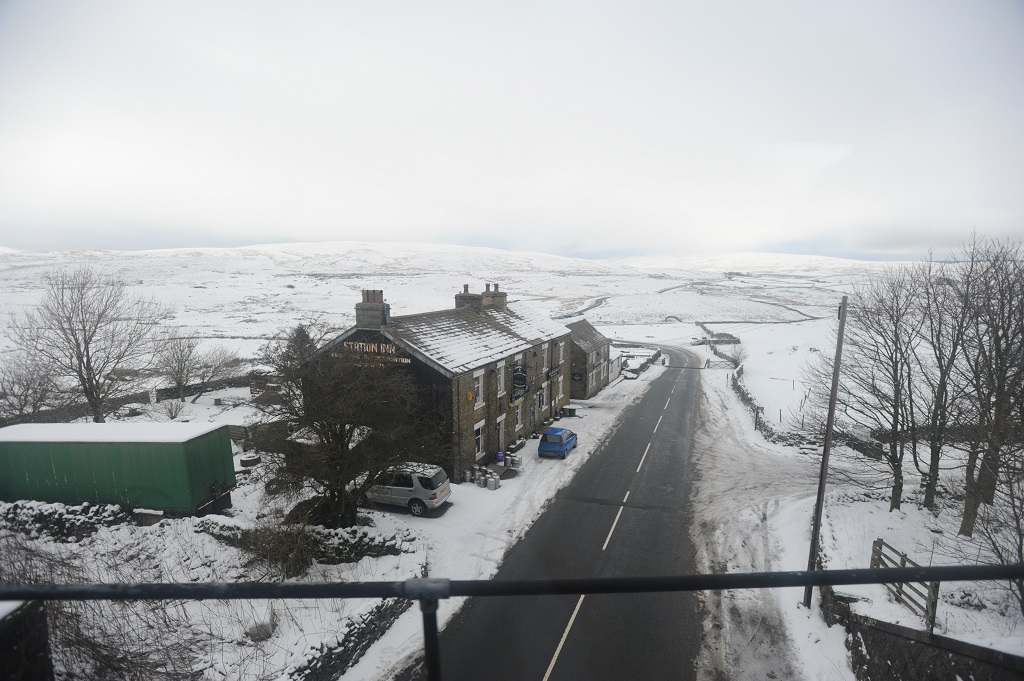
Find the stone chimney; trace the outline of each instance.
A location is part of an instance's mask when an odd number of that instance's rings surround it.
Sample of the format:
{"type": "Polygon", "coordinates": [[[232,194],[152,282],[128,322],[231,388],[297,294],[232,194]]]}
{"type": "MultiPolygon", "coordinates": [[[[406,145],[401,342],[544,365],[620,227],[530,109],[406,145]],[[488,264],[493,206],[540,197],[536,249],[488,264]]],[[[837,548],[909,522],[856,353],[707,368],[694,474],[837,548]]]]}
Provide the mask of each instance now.
{"type": "Polygon", "coordinates": [[[507,294],[499,291],[499,287],[497,283],[493,283],[493,292],[490,284],[486,284],[486,290],[482,296],[482,306],[485,308],[491,308],[503,310],[507,310],[507,294]]]}
{"type": "Polygon", "coordinates": [[[483,308],[483,296],[480,294],[475,294],[469,293],[469,284],[464,285],[463,292],[456,294],[455,299],[455,308],[470,307],[479,310],[483,308]]]}
{"type": "Polygon", "coordinates": [[[384,302],[383,290],[363,290],[362,292],[362,302],[355,305],[356,315],[356,326],[362,328],[377,328],[390,325],[391,320],[390,313],[390,305],[384,302]]]}

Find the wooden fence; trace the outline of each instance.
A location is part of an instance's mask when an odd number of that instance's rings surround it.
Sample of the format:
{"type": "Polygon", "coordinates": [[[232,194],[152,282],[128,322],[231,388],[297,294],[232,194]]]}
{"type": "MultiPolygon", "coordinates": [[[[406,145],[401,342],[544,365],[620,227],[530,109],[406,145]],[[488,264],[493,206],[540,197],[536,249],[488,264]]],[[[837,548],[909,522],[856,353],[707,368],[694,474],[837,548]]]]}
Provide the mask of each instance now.
{"type": "MultiPolygon", "coordinates": [[[[929,636],[933,633],[938,602],[939,581],[933,582],[917,582],[886,584],[886,588],[894,595],[896,601],[907,606],[924,617],[929,636]]],[[[870,568],[923,567],[906,557],[907,555],[878,538],[873,543],[870,568]]]]}

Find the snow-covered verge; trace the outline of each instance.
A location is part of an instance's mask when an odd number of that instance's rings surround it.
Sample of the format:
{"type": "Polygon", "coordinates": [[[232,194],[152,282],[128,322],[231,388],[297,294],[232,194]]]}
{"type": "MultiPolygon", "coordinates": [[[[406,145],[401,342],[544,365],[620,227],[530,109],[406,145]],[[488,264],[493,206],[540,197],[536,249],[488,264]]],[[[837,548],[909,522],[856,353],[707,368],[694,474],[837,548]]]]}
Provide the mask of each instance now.
{"type": "MultiPolygon", "coordinates": [[[[811,522],[820,464],[820,448],[775,445],[754,429],[752,416],[731,387],[731,370],[703,371],[704,418],[697,436],[694,537],[701,567],[708,572],[791,571],[807,569],[811,522]]],[[[821,549],[827,569],[869,568],[873,541],[880,537],[921,565],[970,564],[984,555],[957,535],[962,503],[949,492],[962,487],[962,473],[954,469],[944,474],[944,495],[934,511],[922,508],[917,475],[908,471],[902,510],[889,512],[888,489],[878,489],[878,473],[850,448],[833,448],[822,526],[821,549]]],[[[852,679],[845,630],[824,625],[817,591],[810,610],[802,606],[803,588],[705,594],[705,640],[701,669],[709,680],[721,669],[735,679],[792,678],[821,679],[852,679]]],[[[764,418],[774,416],[776,431],[798,429],[804,391],[800,390],[801,364],[816,352],[833,353],[835,340],[827,319],[790,324],[745,324],[732,327],[747,349],[743,381],[760,405],[769,405],[764,418]]],[[[1024,617],[1005,583],[942,583],[935,633],[1017,655],[1024,655],[1024,617]]],[[[854,598],[853,612],[924,631],[924,618],[898,602],[882,585],[838,587],[836,593],[854,598]]],[[[701,333],[686,325],[663,324],[602,327],[604,333],[683,347],[704,358],[715,359],[706,346],[690,346],[691,338],[701,333]]]]}

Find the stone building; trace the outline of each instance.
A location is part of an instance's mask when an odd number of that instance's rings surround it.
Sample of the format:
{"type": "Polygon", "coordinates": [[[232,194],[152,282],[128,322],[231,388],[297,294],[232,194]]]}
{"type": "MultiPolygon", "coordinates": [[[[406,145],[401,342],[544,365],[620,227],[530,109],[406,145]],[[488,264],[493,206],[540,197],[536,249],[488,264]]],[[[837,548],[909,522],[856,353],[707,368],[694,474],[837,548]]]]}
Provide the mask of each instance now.
{"type": "Polygon", "coordinates": [[[488,283],[483,293],[470,293],[468,285],[455,296],[455,306],[449,309],[394,317],[381,290],[363,290],[361,302],[356,305],[356,324],[324,347],[329,352],[357,351],[408,365],[419,385],[427,407],[441,411],[451,434],[451,449],[444,458],[450,475],[457,476],[473,463],[490,463],[498,451],[504,451],[520,437],[529,437],[569,402],[570,329],[521,304],[508,304],[506,293],[488,283]]]}
{"type": "Polygon", "coordinates": [[[567,325],[571,333],[571,383],[570,394],[573,399],[588,399],[596,394],[609,383],[610,341],[586,320],[585,318],[567,325]]]}

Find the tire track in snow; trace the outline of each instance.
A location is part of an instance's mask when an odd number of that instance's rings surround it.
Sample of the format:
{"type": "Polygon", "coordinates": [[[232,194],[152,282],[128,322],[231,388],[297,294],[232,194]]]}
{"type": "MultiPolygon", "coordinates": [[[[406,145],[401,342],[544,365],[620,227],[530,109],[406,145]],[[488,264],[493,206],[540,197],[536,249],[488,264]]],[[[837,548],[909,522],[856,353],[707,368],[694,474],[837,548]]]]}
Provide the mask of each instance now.
{"type": "MultiPolygon", "coordinates": [[[[721,387],[705,385],[693,461],[697,468],[693,532],[700,572],[754,572],[779,570],[772,560],[779,552],[768,524],[779,511],[781,499],[814,495],[817,475],[815,462],[780,455],[758,441],[759,436],[745,432],[751,428],[729,404],[733,398],[721,387]]],[[[762,589],[703,593],[704,639],[698,678],[709,681],[800,678],[799,668],[789,642],[786,624],[774,590],[762,589]]]]}

